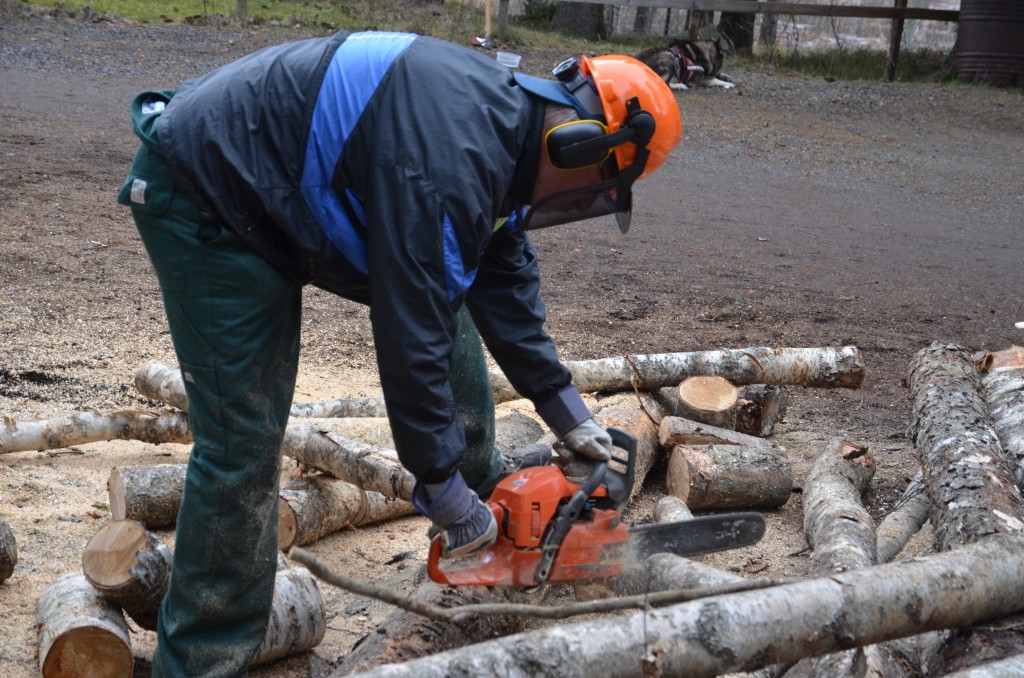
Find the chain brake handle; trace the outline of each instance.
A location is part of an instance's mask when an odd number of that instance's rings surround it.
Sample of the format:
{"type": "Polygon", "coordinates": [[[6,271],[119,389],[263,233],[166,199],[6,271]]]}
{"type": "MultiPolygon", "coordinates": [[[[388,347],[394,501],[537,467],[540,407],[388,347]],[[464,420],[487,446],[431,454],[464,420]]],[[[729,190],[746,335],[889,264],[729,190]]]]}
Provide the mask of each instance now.
{"type": "Polygon", "coordinates": [[[621,471],[609,464],[604,474],[603,483],[607,489],[607,497],[594,499],[597,508],[608,508],[620,511],[627,502],[632,491],[635,479],[637,444],[636,438],[631,434],[621,429],[610,427],[606,429],[612,439],[613,446],[611,460],[624,467],[621,471]]]}

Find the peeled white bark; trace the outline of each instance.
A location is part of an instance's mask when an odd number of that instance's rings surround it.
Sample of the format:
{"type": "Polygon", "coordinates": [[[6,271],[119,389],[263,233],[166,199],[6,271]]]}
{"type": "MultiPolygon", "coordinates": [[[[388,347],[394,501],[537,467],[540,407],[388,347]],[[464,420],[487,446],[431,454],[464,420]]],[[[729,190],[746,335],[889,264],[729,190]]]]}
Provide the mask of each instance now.
{"type": "Polygon", "coordinates": [[[129,409],[104,414],[96,412],[81,412],[70,416],[49,420],[19,422],[6,417],[0,419],[0,454],[27,451],[38,451],[71,447],[77,445],[113,440],[135,440],[155,444],[192,442],[187,415],[181,412],[167,409],[160,411],[129,409]]]}
{"type": "Polygon", "coordinates": [[[690,678],[709,677],[851,648],[936,629],[957,627],[1024,609],[1024,588],[1019,585],[1024,559],[1024,536],[998,535],[954,551],[780,586],[698,600],[674,606],[527,632],[396,665],[388,665],[360,675],[386,677],[444,678],[454,675],[549,676],[570,678],[599,675],[684,675],[690,678]]]}
{"type": "Polygon", "coordinates": [[[273,601],[269,622],[264,638],[249,666],[256,666],[312,649],[322,641],[326,633],[327,625],[326,608],[316,580],[308,570],[302,567],[292,567],[285,569],[279,569],[276,574],[273,601]]]}

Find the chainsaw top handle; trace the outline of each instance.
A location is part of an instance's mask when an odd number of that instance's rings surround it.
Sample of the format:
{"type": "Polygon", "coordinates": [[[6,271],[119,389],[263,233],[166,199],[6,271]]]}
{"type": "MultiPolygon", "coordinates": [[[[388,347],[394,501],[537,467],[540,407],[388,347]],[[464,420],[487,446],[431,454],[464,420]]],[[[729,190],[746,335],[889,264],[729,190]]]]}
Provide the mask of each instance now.
{"type": "Polygon", "coordinates": [[[627,502],[632,491],[635,479],[636,453],[637,442],[635,437],[629,433],[621,429],[610,427],[606,429],[612,439],[613,447],[611,459],[625,468],[620,472],[609,466],[607,472],[603,474],[603,482],[607,488],[610,505],[601,507],[602,501],[597,502],[599,508],[611,508],[619,512],[627,502]],[[618,454],[616,448],[625,452],[625,456],[618,454]]]}

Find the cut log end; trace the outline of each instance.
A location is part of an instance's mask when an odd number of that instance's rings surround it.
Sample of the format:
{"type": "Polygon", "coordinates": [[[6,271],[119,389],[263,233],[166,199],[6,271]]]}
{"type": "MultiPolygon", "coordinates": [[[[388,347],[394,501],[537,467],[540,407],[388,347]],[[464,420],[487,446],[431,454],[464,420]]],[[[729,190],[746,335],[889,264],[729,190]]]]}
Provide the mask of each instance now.
{"type": "Polygon", "coordinates": [[[678,391],[682,416],[693,420],[726,428],[734,428],[736,419],[736,409],[738,398],[738,389],[725,378],[717,376],[694,376],[686,379],[679,384],[678,391]]]}
{"type": "Polygon", "coordinates": [[[133,656],[130,648],[123,639],[102,628],[86,626],[69,630],[54,641],[41,665],[42,676],[46,678],[77,678],[83,676],[94,678],[115,678],[132,676],[133,667],[133,656]]]}
{"type": "Polygon", "coordinates": [[[131,581],[130,568],[138,563],[137,552],[147,545],[147,536],[145,528],[138,522],[130,520],[119,520],[107,524],[92,537],[84,549],[82,562],[83,572],[90,583],[101,588],[117,587],[131,581]]]}
{"type": "Polygon", "coordinates": [[[279,501],[278,544],[279,550],[287,552],[291,547],[296,545],[296,539],[298,531],[298,522],[294,511],[289,503],[285,498],[281,497],[279,501]]]}

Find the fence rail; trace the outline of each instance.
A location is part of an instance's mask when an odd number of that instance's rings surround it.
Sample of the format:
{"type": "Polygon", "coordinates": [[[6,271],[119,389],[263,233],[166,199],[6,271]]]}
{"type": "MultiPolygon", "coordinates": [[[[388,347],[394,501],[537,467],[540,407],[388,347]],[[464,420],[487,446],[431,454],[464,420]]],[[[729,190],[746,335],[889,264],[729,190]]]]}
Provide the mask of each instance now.
{"type": "Polygon", "coordinates": [[[951,22],[958,22],[959,10],[941,10],[926,8],[912,8],[905,5],[892,7],[801,3],[789,2],[772,2],[748,0],[572,0],[589,4],[607,4],[619,6],[666,8],[677,10],[718,11],[736,13],[768,13],[778,15],[795,15],[841,17],[890,19],[895,20],[929,20],[951,22]]]}

